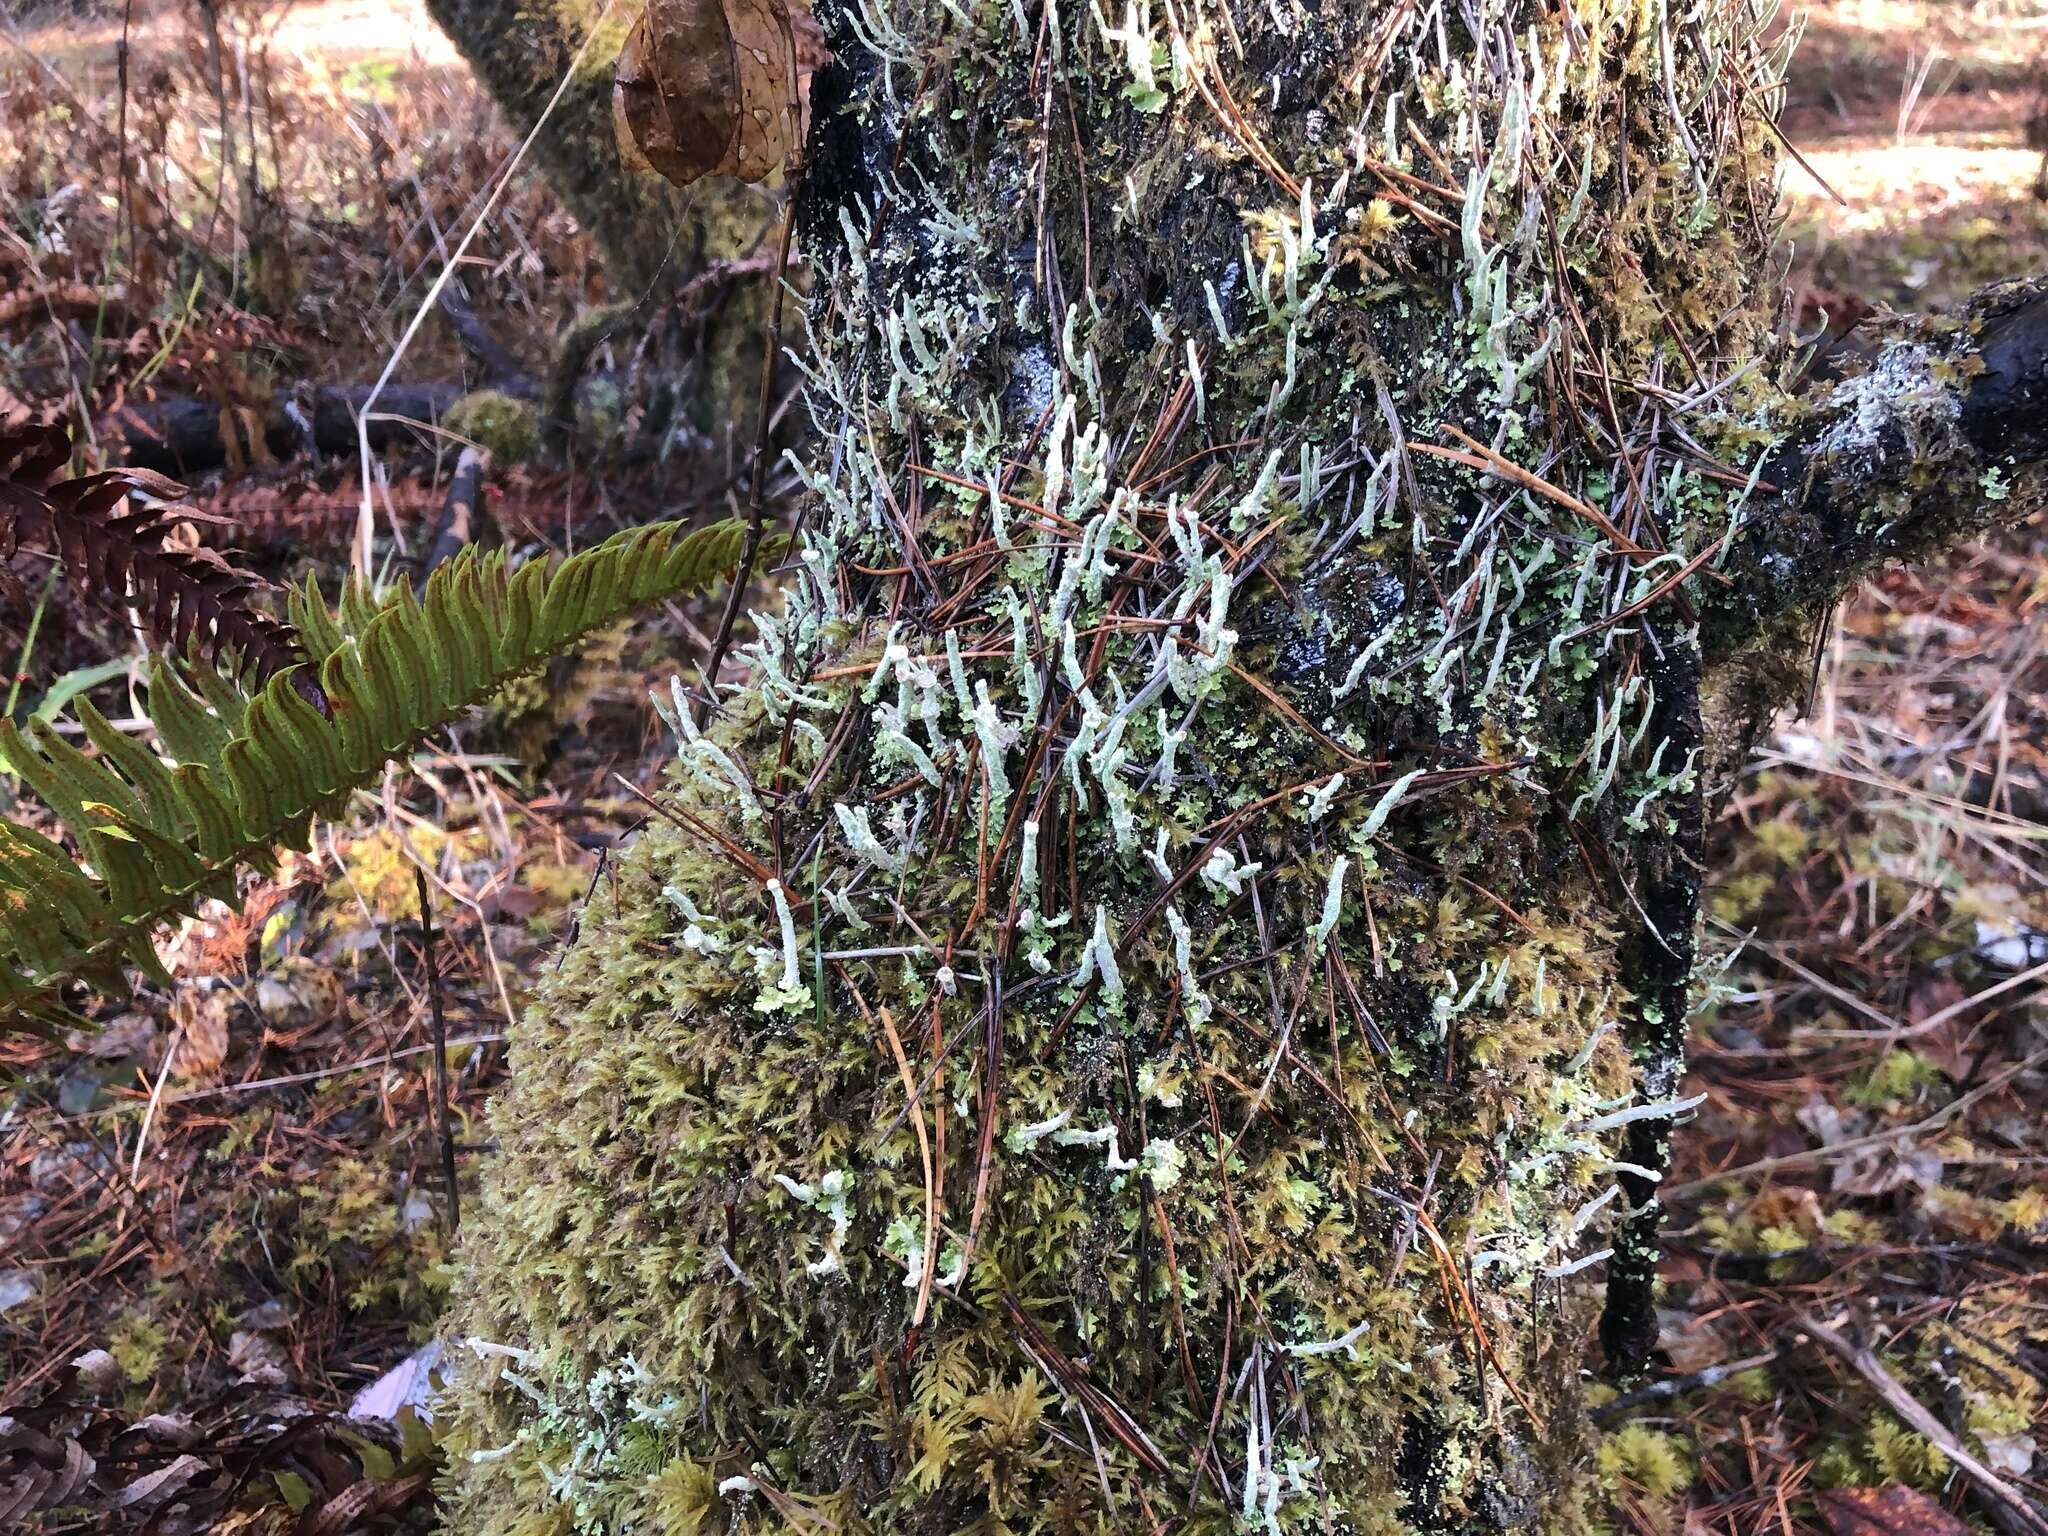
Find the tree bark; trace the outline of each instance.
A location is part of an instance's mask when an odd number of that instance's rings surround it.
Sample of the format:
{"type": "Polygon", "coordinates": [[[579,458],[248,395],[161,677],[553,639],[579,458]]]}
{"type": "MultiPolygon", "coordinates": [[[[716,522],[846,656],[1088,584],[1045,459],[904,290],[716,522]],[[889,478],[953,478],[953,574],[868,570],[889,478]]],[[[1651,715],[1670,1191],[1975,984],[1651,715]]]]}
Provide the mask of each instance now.
{"type": "MultiPolygon", "coordinates": [[[[428,9],[518,133],[523,135],[555,104],[531,151],[547,182],[598,247],[611,303],[632,310],[631,323],[614,329],[644,329],[662,303],[674,300],[688,310],[691,285],[773,247],[780,221],[780,198],[770,190],[712,177],[680,190],[622,152],[611,119],[612,64],[635,9],[561,0],[514,4],[498,0],[428,0],[428,9]],[[573,68],[575,76],[557,101],[556,90],[573,68]]],[[[731,445],[749,443],[768,297],[774,278],[771,274],[721,298],[696,316],[661,368],[693,376],[682,403],[697,431],[731,445]]]]}
{"type": "Polygon", "coordinates": [[[1704,593],[1701,640],[1708,667],[1705,774],[1710,804],[1720,801],[1776,710],[1800,697],[1809,685],[1815,641],[1842,591],[1883,561],[1920,557],[1951,541],[2028,514],[2043,501],[2042,460],[2048,453],[2048,278],[1988,287],[1953,314],[1888,319],[1859,332],[1849,372],[1817,380],[1805,390],[1792,427],[1758,464],[1761,489],[1731,532],[1723,582],[1704,593]]]}
{"type": "Polygon", "coordinates": [[[1595,1518],[1580,1381],[1597,1325],[1611,1369],[1632,1369],[1654,1339],[1655,1188],[1676,1117],[1719,663],[1772,648],[1867,563],[2041,497],[2039,424],[1997,401],[2042,392],[2033,289],[1913,331],[1855,377],[1799,386],[1773,328],[1771,69],[1761,13],[1736,0],[1669,18],[1660,7],[1129,6],[899,2],[821,14],[837,63],[816,81],[802,242],[814,266],[811,483],[803,558],[705,737],[687,736],[658,821],[594,897],[575,943],[517,1034],[456,1313],[472,1363],[458,1391],[450,1522],[461,1531],[1488,1531],[1587,1528],[1595,1518]]]}
{"type": "MultiPolygon", "coordinates": [[[[615,24],[592,43],[530,152],[550,184],[602,252],[615,298],[630,300],[674,290],[709,260],[745,255],[774,232],[777,209],[769,194],[721,178],[678,190],[643,165],[626,161],[613,132],[610,67],[623,33],[615,24]]],[[[574,0],[523,6],[488,0],[429,0],[428,9],[501,109],[514,133],[522,136],[541,118],[585,40],[574,0]]],[[[604,7],[591,5],[586,25],[595,25],[604,7]]]]}

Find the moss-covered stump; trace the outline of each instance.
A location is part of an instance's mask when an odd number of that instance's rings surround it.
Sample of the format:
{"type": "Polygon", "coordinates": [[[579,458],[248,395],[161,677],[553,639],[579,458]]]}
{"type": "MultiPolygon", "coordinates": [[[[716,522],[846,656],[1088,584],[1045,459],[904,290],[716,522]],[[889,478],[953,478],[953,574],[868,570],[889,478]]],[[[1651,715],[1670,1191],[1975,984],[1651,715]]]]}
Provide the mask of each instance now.
{"type": "Polygon", "coordinates": [[[1485,1531],[1587,1527],[1596,1472],[1577,1395],[1605,1288],[1608,1359],[1641,1355],[1663,1143],[1674,1115],[1698,886],[1701,610],[1744,573],[1716,633],[1738,647],[1846,579],[1866,508],[1850,491],[1883,482],[1886,549],[1945,491],[1995,467],[1937,382],[1985,375],[1976,320],[1892,345],[1869,373],[1788,401],[1771,332],[1772,61],[1747,4],[1130,7],[900,0],[822,16],[838,63],[818,80],[802,243],[813,265],[810,498],[797,572],[704,735],[684,713],[669,809],[606,882],[516,1041],[454,1322],[471,1363],[457,1395],[449,1529],[468,1532],[1485,1531]],[[1730,530],[1779,524],[1807,539],[1794,581],[1730,530]],[[1801,523],[1806,484],[1841,492],[1801,523]]]}

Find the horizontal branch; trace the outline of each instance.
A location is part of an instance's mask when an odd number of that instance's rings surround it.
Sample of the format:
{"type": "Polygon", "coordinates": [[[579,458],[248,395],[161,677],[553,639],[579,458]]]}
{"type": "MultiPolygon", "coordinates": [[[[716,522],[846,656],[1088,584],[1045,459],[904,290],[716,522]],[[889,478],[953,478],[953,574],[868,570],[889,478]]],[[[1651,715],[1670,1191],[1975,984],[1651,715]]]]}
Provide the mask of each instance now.
{"type": "Polygon", "coordinates": [[[1737,653],[1794,618],[1809,632],[1856,579],[1884,561],[1922,556],[1943,543],[2016,520],[2048,498],[2048,278],[1980,290],[1958,313],[1893,320],[1872,334],[1863,369],[1818,384],[1801,403],[1798,427],[1767,456],[1761,477],[1779,488],[1775,495],[1752,502],[1722,569],[1731,582],[1708,595],[1702,615],[1703,645],[1710,664],[1737,653]]]}
{"type": "Polygon", "coordinates": [[[1856,368],[1814,384],[1797,404],[1794,428],[1767,456],[1759,480],[1776,488],[1751,500],[1721,569],[1730,580],[1701,593],[1703,771],[1710,802],[1725,794],[1774,714],[1808,688],[1815,637],[1836,603],[1858,579],[1886,561],[1923,557],[1942,545],[2017,521],[2048,503],[2048,280],[2036,279],[1983,289],[1954,314],[1890,319],[1861,337],[1856,368]]]}
{"type": "MultiPolygon", "coordinates": [[[[211,400],[176,396],[120,407],[98,425],[101,438],[118,438],[126,464],[178,476],[190,476],[236,461],[246,462],[264,457],[287,461],[304,453],[347,455],[356,452],[356,415],[370,394],[368,386],[322,386],[303,400],[289,391],[278,391],[267,410],[249,413],[254,419],[232,416],[211,400]]],[[[388,387],[378,397],[379,414],[433,423],[468,391],[458,382],[432,382],[388,387]]],[[[399,439],[419,436],[397,421],[381,420],[369,424],[370,447],[379,452],[399,439]]],[[[497,387],[532,398],[534,383],[528,379],[522,392],[505,383],[497,387]]]]}

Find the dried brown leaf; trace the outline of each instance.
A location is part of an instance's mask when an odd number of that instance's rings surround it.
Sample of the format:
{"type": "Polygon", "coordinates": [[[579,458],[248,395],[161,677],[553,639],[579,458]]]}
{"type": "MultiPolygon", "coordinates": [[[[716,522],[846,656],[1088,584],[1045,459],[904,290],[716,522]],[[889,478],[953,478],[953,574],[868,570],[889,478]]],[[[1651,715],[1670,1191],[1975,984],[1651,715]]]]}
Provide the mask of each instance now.
{"type": "Polygon", "coordinates": [[[784,0],[651,0],[621,52],[615,77],[614,118],[620,141],[679,186],[713,173],[758,182],[792,155],[801,138],[805,66],[815,54],[815,30],[808,13],[784,0]]]}
{"type": "Polygon", "coordinates": [[[193,1479],[207,1470],[207,1463],[195,1455],[184,1454],[169,1464],[134,1479],[113,1496],[111,1503],[115,1509],[134,1509],[145,1512],[156,1509],[183,1490],[193,1479]]]}
{"type": "Polygon", "coordinates": [[[1896,1485],[1882,1488],[1843,1488],[1822,1492],[1816,1500],[1830,1536],[1968,1536],[1969,1527],[1929,1497],[1910,1487],[1896,1485]]]}
{"type": "Polygon", "coordinates": [[[155,638],[178,653],[197,648],[218,660],[228,650],[262,679],[294,666],[293,686],[324,715],[328,707],[292,627],[253,605],[260,589],[254,579],[211,550],[181,548],[168,537],[173,525],[159,503],[183,497],[183,486],[151,471],[129,468],[58,478],[70,459],[70,436],[62,427],[28,427],[0,430],[0,553],[11,551],[16,532],[25,522],[61,559],[74,589],[107,603],[133,605],[155,638]],[[130,508],[138,496],[159,504],[130,508]]]}
{"type": "Polygon", "coordinates": [[[224,1064],[229,1042],[228,1013],[231,996],[224,988],[200,993],[188,986],[174,997],[171,1009],[173,1019],[182,1030],[176,1055],[170,1066],[174,1076],[185,1081],[212,1082],[224,1064]]]}

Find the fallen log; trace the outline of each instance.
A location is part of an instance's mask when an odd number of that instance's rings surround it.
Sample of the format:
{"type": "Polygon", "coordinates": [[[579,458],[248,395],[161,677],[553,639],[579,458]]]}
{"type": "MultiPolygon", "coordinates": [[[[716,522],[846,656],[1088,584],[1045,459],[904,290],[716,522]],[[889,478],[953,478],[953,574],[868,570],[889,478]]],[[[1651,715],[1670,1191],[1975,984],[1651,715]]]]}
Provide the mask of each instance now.
{"type": "MultiPolygon", "coordinates": [[[[279,391],[261,420],[251,420],[255,412],[227,409],[193,397],[172,397],[120,407],[100,423],[101,442],[119,445],[126,464],[184,478],[229,465],[239,466],[265,459],[286,460],[302,455],[353,455],[357,449],[357,415],[370,396],[370,386],[323,387],[306,393],[279,391]]],[[[402,443],[429,444],[429,435],[408,424],[408,420],[434,425],[469,390],[459,382],[387,386],[378,398],[376,414],[368,424],[370,447],[378,453],[402,443]]],[[[539,383],[527,376],[503,380],[495,387],[518,398],[533,399],[539,383]]]]}

